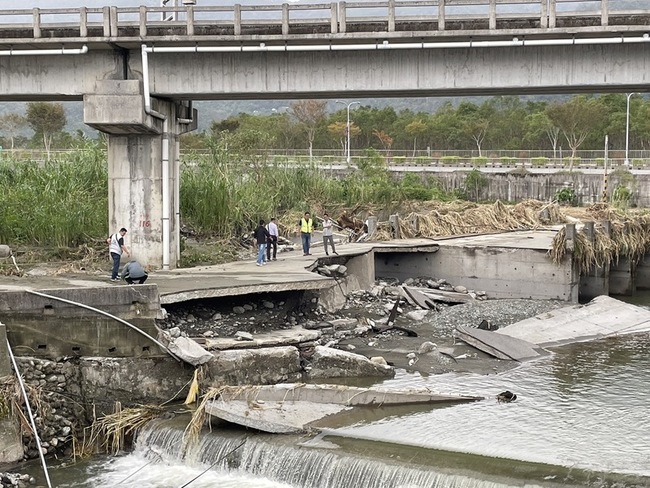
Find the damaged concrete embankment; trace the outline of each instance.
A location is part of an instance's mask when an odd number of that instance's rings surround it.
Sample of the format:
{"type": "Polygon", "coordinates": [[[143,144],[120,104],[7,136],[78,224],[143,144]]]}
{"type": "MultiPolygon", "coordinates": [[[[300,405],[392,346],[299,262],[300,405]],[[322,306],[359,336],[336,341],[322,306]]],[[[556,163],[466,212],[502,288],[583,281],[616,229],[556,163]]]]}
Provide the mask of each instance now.
{"type": "MultiPolygon", "coordinates": [[[[412,243],[381,244],[341,247],[336,258],[321,258],[326,264],[346,266],[345,276],[335,280],[308,272],[318,267],[311,258],[294,257],[256,270],[249,262],[191,271],[180,270],[149,278],[156,286],[114,286],[103,282],[92,287],[88,279],[75,277],[69,288],[48,291],[100,308],[105,307],[121,317],[150,319],[140,326],[153,334],[155,329],[151,320],[159,315],[161,300],[172,305],[173,301],[214,297],[229,301],[234,296],[267,292],[277,285],[291,294],[311,289],[317,296],[305,296],[300,305],[306,301],[323,307],[294,307],[278,317],[287,334],[266,339],[255,333],[252,338],[240,334],[240,341],[222,337],[226,330],[218,328],[221,321],[217,319],[213,338],[203,335],[203,342],[213,356],[203,368],[203,386],[280,383],[341,376],[360,377],[393,375],[393,369],[384,363],[351,352],[353,344],[346,345],[347,352],[324,345],[336,346],[340,338],[348,336],[337,326],[310,326],[329,322],[330,312],[343,309],[358,290],[372,290],[377,272],[409,276],[433,275],[432,269],[437,266],[454,276],[468,275],[464,269],[450,268],[444,256],[433,257],[439,249],[431,240],[412,243]],[[235,343],[224,347],[221,338],[235,343]],[[301,328],[292,331],[287,325],[301,328]]],[[[94,414],[98,416],[111,412],[116,400],[125,406],[141,403],[159,403],[184,396],[195,370],[165,354],[155,343],[109,320],[81,320],[79,309],[37,297],[19,310],[12,309],[13,303],[23,303],[17,295],[0,301],[0,317],[9,323],[10,342],[17,345],[31,382],[52,397],[58,388],[73,392],[72,398],[84,409],[85,418],[70,419],[72,433],[78,433],[94,414]],[[41,318],[62,319],[37,322],[24,317],[28,309],[39,312],[41,318]]],[[[447,245],[443,252],[454,258],[486,260],[501,271],[504,261],[515,266],[545,252],[546,241],[518,252],[511,237],[506,247],[483,252],[473,247],[469,251],[460,246],[447,245]]],[[[523,288],[522,277],[501,272],[496,281],[498,294],[539,293],[537,288],[523,288]]],[[[571,275],[565,268],[558,286],[550,290],[551,296],[573,297],[571,275]]],[[[54,426],[50,440],[57,438],[54,448],[64,452],[69,438],[54,426]]],[[[255,307],[245,302],[258,302],[257,310],[270,308],[260,300],[244,300],[240,307],[255,314],[255,307]]],[[[351,333],[361,338],[373,328],[360,324],[351,333]]],[[[256,333],[237,327],[226,335],[231,336],[238,332],[256,333]]],[[[481,276],[472,275],[472,285],[483,283],[481,276]]],[[[262,330],[274,330],[273,324],[259,324],[262,330]]],[[[53,445],[46,439],[48,452],[53,445]]]]}

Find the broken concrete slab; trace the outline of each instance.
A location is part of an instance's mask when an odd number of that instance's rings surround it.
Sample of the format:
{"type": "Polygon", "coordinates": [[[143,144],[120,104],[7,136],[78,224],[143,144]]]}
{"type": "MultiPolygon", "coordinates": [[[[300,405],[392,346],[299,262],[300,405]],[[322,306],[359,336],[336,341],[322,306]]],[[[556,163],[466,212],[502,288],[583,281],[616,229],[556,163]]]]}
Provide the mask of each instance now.
{"type": "Polygon", "coordinates": [[[436,307],[429,298],[420,291],[412,287],[408,287],[404,286],[402,288],[409,301],[422,309],[431,309],[436,307]]]}
{"type": "Polygon", "coordinates": [[[232,401],[225,402],[221,401],[214,401],[205,407],[208,414],[212,417],[265,432],[283,434],[304,432],[310,429],[310,424],[327,416],[335,414],[350,408],[343,405],[327,404],[316,405],[309,402],[299,402],[295,403],[278,401],[264,402],[232,401]]]}
{"type": "Polygon", "coordinates": [[[272,384],[290,381],[298,381],[302,376],[303,371],[300,365],[300,356],[298,348],[291,346],[251,349],[227,350],[215,352],[213,360],[206,364],[209,371],[210,385],[214,386],[251,384],[272,384]]]}
{"type": "Polygon", "coordinates": [[[316,346],[314,355],[312,356],[309,373],[311,378],[357,377],[393,376],[395,372],[392,367],[375,363],[366,357],[358,354],[322,346],[316,346]]]}
{"type": "Polygon", "coordinates": [[[499,334],[489,331],[463,326],[460,326],[456,328],[457,337],[468,344],[499,359],[522,361],[538,357],[544,352],[541,348],[534,344],[524,340],[499,334]]]}
{"type": "Polygon", "coordinates": [[[526,320],[521,321],[499,330],[495,333],[528,341],[543,347],[554,346],[596,339],[605,337],[650,331],[650,311],[640,307],[603,295],[596,298],[584,305],[576,305],[553,310],[526,320]]]}
{"type": "Polygon", "coordinates": [[[268,386],[257,385],[235,388],[227,387],[222,390],[220,398],[206,404],[206,413],[217,418],[267,432],[278,433],[294,433],[310,430],[317,421],[334,414],[357,407],[370,406],[377,408],[384,406],[399,405],[432,404],[442,402],[463,402],[480,400],[482,397],[446,395],[434,393],[425,389],[409,389],[395,390],[383,388],[361,388],[342,385],[288,384],[280,384],[268,386]]]}
{"type": "Polygon", "coordinates": [[[251,339],[241,340],[236,337],[212,338],[206,339],[204,347],[208,350],[217,350],[246,349],[255,348],[294,345],[317,340],[322,336],[320,330],[308,330],[301,327],[292,327],[294,328],[272,331],[267,333],[251,335],[251,339]]]}

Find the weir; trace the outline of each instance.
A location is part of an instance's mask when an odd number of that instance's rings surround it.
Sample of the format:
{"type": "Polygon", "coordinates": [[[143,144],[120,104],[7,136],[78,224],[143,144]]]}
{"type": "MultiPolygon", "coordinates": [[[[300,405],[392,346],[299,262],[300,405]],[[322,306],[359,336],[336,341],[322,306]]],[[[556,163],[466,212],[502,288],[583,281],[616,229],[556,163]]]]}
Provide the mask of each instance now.
{"type": "MultiPolygon", "coordinates": [[[[521,486],[522,482],[537,482],[546,487],[577,486],[594,474],[555,466],[496,459],[462,454],[455,454],[409,446],[367,441],[338,436],[334,433],[306,442],[304,438],[295,436],[275,437],[243,431],[203,431],[198,443],[183,452],[183,419],[169,421],[155,421],[146,426],[137,437],[135,455],[144,454],[142,464],[152,460],[152,469],[156,469],[156,456],[161,456],[167,463],[191,466],[199,471],[223,458],[214,468],[212,482],[222,479],[235,479],[239,476],[252,475],[259,478],[257,483],[252,480],[240,486],[264,486],[264,479],[284,483],[292,487],[351,488],[362,486],[366,488],[391,488],[416,487],[439,488],[501,488],[521,486]],[[245,444],[228,456],[244,439],[245,444]],[[566,481],[557,483],[549,482],[549,478],[566,481]]],[[[124,485],[136,487],[139,480],[134,479],[124,485]]],[[[174,479],[180,486],[182,479],[174,479]]]]}

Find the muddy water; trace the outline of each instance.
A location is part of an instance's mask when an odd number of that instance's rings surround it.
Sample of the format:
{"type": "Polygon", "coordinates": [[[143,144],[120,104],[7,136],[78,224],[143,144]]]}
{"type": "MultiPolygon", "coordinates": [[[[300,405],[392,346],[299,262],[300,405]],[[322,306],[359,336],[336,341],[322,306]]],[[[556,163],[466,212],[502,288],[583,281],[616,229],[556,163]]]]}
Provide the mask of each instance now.
{"type": "Polygon", "coordinates": [[[377,421],[336,429],[337,434],[367,439],[414,445],[435,449],[455,451],[594,470],[601,470],[650,476],[650,421],[648,406],[650,402],[650,340],[647,334],[561,347],[555,350],[554,354],[501,374],[489,376],[449,374],[425,377],[400,373],[395,379],[385,382],[384,386],[404,387],[409,386],[427,387],[437,391],[478,394],[487,397],[485,401],[388,418],[377,421]],[[518,395],[517,402],[506,404],[497,402],[495,395],[508,389],[518,395]]]}

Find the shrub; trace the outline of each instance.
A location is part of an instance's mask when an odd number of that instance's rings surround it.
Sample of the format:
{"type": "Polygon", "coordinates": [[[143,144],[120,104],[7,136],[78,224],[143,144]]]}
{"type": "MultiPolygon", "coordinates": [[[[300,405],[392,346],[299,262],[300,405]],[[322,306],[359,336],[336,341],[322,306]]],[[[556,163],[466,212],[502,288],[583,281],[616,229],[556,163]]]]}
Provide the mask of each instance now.
{"type": "Polygon", "coordinates": [[[488,157],[473,157],[472,156],[471,161],[472,166],[486,166],[488,161],[488,157]]]}
{"type": "Polygon", "coordinates": [[[439,159],[440,163],[448,165],[456,165],[460,163],[462,158],[459,156],[444,156],[439,159]]]}
{"type": "Polygon", "coordinates": [[[511,157],[501,157],[500,160],[501,163],[505,165],[514,165],[518,162],[517,158],[511,157]]]}
{"type": "Polygon", "coordinates": [[[555,195],[555,199],[561,204],[568,205],[574,205],[576,198],[575,189],[566,187],[568,188],[563,188],[557,191],[555,195]]]}
{"type": "Polygon", "coordinates": [[[550,160],[546,157],[534,157],[536,158],[531,158],[530,161],[533,166],[544,166],[548,164],[550,160]]]}

